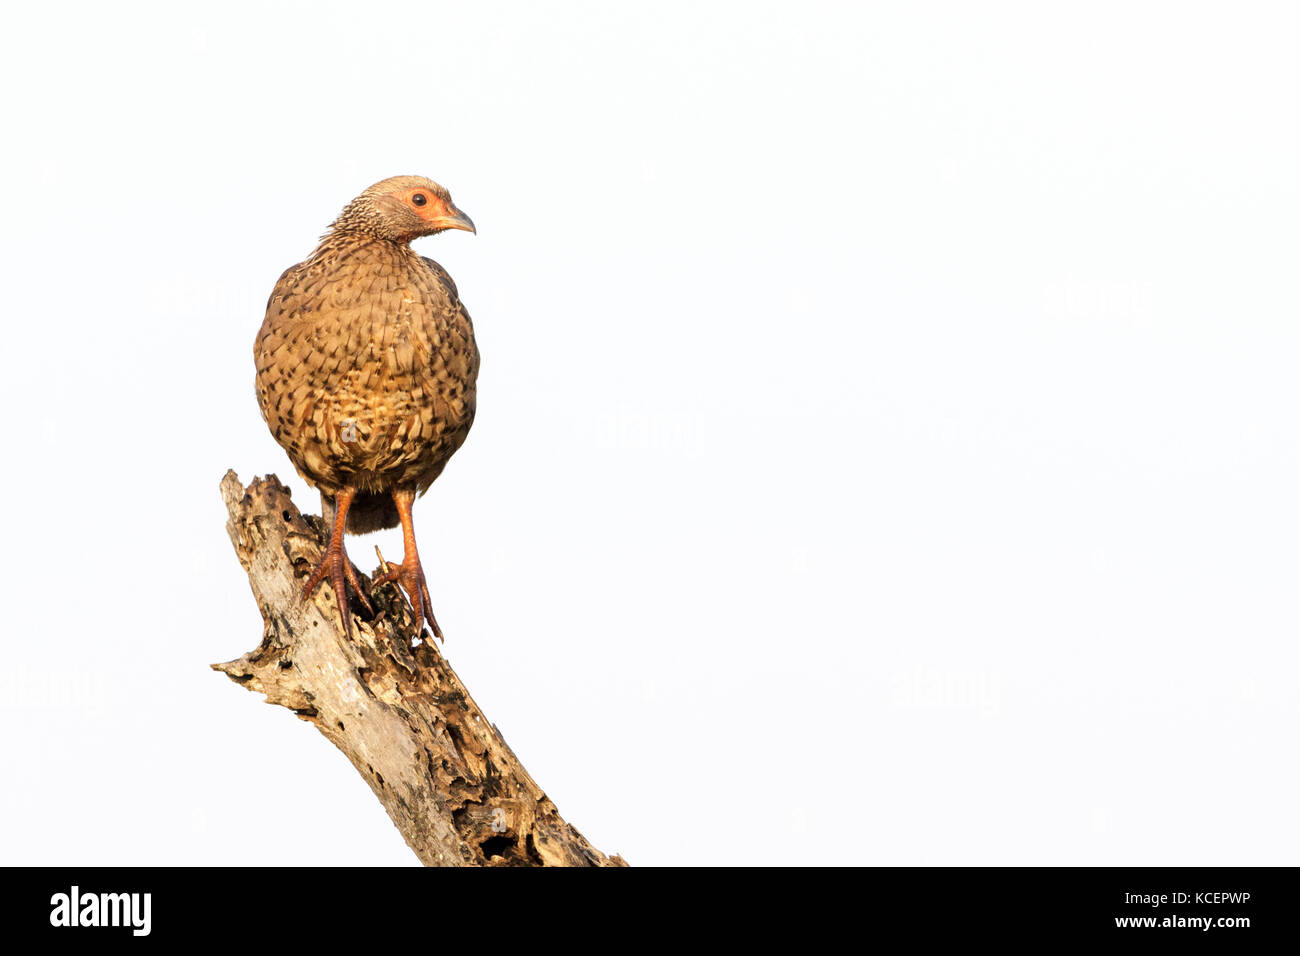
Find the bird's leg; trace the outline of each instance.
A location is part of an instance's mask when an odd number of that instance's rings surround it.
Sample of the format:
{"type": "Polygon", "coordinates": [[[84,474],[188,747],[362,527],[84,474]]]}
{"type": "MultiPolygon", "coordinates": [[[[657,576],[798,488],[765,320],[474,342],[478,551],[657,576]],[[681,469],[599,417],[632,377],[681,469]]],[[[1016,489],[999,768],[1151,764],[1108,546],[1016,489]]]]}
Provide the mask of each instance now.
{"type": "Polygon", "coordinates": [[[373,583],[377,586],[397,580],[406,593],[415,616],[418,632],[423,632],[423,619],[427,617],[434,635],[442,641],[443,637],[432,611],[427,585],[418,554],[413,527],[412,508],[416,492],[407,490],[395,490],[391,495],[398,510],[403,531],[404,555],[402,564],[376,578],[373,583]]]}
{"type": "Polygon", "coordinates": [[[345,488],[335,497],[333,526],[330,540],[321,561],[308,580],[302,592],[303,600],[307,599],[328,573],[346,632],[351,637],[351,616],[345,582],[350,583],[363,604],[373,616],[373,609],[362,590],[344,548],[344,535],[348,510],[356,493],[355,489],[345,488]]]}

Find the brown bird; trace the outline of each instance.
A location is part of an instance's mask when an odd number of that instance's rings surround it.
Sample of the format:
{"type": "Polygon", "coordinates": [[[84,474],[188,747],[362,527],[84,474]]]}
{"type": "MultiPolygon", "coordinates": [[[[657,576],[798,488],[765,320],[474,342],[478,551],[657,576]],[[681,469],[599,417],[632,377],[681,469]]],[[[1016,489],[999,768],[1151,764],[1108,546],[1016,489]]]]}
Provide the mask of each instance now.
{"type": "Polygon", "coordinates": [[[256,385],[262,416],[302,477],[321,492],[323,517],[333,529],[326,552],[304,587],[304,599],[328,575],[347,631],[352,631],[344,579],[373,613],[344,549],[344,531],[361,534],[402,524],[405,552],[401,565],[375,579],[376,586],[397,580],[406,591],[420,631],[426,615],[436,636],[441,638],[417,550],[412,519],[413,500],[428,489],[467,436],[474,417],[479,356],[470,319],[446,270],[410,249],[412,239],[452,229],[476,231],[471,219],[455,207],[446,189],[424,177],[399,176],[372,185],[344,208],[311,256],[283,273],[269,298],[266,316],[255,343],[256,385]]]}

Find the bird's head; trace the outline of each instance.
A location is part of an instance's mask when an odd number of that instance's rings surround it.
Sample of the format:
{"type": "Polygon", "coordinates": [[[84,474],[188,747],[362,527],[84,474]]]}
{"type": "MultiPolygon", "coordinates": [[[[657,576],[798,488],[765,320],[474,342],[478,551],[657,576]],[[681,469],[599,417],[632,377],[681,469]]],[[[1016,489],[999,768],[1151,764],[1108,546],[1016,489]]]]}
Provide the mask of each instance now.
{"type": "Polygon", "coordinates": [[[399,243],[406,243],[416,238],[450,229],[459,229],[477,233],[472,220],[455,206],[446,188],[426,178],[415,176],[399,176],[384,180],[368,188],[347,205],[331,227],[334,232],[354,232],[399,243]]]}

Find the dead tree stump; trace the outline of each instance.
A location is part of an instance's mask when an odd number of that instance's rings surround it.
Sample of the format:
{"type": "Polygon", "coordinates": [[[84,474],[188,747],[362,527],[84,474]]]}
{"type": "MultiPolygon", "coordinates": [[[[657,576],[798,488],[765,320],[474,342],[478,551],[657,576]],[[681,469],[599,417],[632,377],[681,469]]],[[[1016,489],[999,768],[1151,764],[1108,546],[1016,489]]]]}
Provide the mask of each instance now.
{"type": "Polygon", "coordinates": [[[265,621],[261,645],[236,660],[212,666],[248,689],[265,694],[268,703],[283,705],[314,726],[342,752],[364,778],[418,858],[428,866],[625,866],[620,856],[605,856],[564,820],[481,711],[432,641],[418,643],[411,611],[394,584],[371,591],[369,577],[359,575],[376,611],[373,621],[354,602],[352,639],[343,632],[335,595],[327,580],[307,601],[300,596],[306,577],[325,549],[326,532],[317,516],[303,516],[292,502],[289,491],[274,475],[256,479],[246,489],[232,470],[220,485],[229,513],[227,529],[265,621]]]}

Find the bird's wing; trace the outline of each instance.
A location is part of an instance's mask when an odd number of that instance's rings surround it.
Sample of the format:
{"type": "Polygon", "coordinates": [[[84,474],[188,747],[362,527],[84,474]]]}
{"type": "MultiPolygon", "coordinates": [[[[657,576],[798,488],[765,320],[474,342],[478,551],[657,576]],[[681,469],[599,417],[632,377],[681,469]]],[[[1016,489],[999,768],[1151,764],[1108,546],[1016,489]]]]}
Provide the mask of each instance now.
{"type": "Polygon", "coordinates": [[[454,281],[446,270],[436,261],[426,257],[422,257],[424,261],[443,284],[448,289],[453,300],[458,300],[458,290],[454,281]]]}
{"type": "Polygon", "coordinates": [[[294,284],[296,275],[303,265],[299,263],[286,269],[278,279],[268,299],[265,317],[254,344],[254,352],[256,371],[256,389],[263,416],[275,431],[278,422],[271,422],[270,413],[274,403],[272,388],[279,384],[280,374],[276,367],[276,359],[284,344],[286,330],[283,316],[285,299],[294,284]]]}
{"type": "Polygon", "coordinates": [[[319,376],[322,361],[312,343],[311,313],[303,314],[303,300],[312,294],[312,276],[305,274],[305,262],[284,271],[268,299],[266,316],[255,342],[256,390],[262,414],[277,442],[285,449],[298,472],[312,485],[320,487],[322,481],[332,477],[327,463],[321,457],[311,434],[303,425],[311,420],[316,398],[320,390],[312,380],[319,376]]]}

